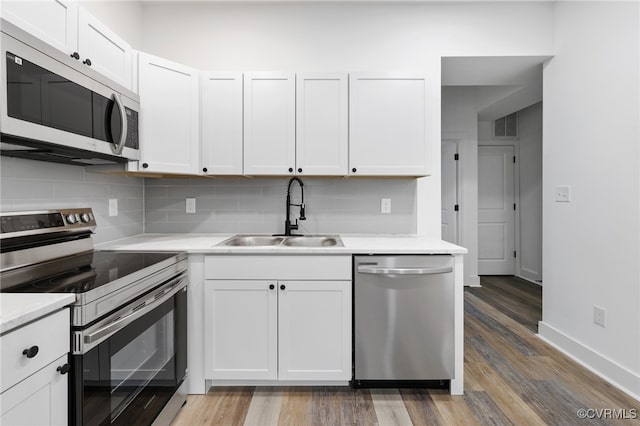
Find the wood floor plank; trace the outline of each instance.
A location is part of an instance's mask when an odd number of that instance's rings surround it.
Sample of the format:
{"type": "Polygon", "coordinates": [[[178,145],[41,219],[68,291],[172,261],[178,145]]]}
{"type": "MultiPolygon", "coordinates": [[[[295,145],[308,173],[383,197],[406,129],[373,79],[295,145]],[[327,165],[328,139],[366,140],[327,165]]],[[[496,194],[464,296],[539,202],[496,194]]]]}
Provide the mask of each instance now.
{"type": "Polygon", "coordinates": [[[447,425],[460,425],[471,426],[480,425],[480,424],[466,403],[462,396],[452,396],[444,392],[440,392],[434,391],[431,395],[434,405],[442,424],[447,425]]]}
{"type": "Polygon", "coordinates": [[[179,426],[206,425],[228,425],[239,426],[244,424],[244,420],[253,396],[253,387],[234,387],[232,388],[217,388],[205,395],[190,395],[185,406],[174,421],[172,425],[179,426]]]}
{"type": "Polygon", "coordinates": [[[274,426],[278,425],[283,395],[282,389],[278,387],[258,387],[254,392],[244,423],[245,426],[274,426]]]}
{"type": "Polygon", "coordinates": [[[482,425],[506,426],[514,424],[502,411],[489,395],[486,391],[465,391],[464,399],[467,405],[482,425]]]}
{"type": "Polygon", "coordinates": [[[418,426],[438,426],[441,424],[434,409],[435,406],[433,401],[430,396],[429,391],[425,389],[400,389],[399,391],[410,418],[413,425],[418,426]]]}
{"type": "Polygon", "coordinates": [[[281,426],[307,425],[312,424],[313,418],[313,406],[312,402],[313,388],[309,387],[286,387],[282,389],[283,394],[279,419],[278,424],[281,426]]]}
{"type": "Polygon", "coordinates": [[[376,415],[380,426],[412,426],[411,418],[400,394],[397,389],[371,389],[371,394],[376,415]]]}

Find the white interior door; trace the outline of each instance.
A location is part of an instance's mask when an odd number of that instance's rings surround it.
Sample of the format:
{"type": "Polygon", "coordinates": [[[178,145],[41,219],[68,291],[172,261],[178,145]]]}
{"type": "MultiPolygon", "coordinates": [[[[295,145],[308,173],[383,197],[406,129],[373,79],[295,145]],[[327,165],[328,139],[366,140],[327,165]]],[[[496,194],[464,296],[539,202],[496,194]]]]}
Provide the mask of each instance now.
{"type": "Polygon", "coordinates": [[[479,275],[515,275],[515,234],[514,183],[514,146],[478,146],[478,228],[479,250],[478,260],[479,275]]]}
{"type": "Polygon", "coordinates": [[[447,140],[443,140],[441,151],[441,199],[441,238],[446,241],[457,244],[458,242],[458,220],[457,171],[457,141],[447,140]]]}

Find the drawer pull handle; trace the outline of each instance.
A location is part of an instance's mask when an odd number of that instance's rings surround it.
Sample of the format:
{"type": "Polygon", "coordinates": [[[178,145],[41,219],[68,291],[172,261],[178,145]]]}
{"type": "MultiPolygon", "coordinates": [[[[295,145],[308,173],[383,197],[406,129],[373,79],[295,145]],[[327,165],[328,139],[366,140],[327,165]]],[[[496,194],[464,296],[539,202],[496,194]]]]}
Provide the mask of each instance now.
{"type": "Polygon", "coordinates": [[[33,358],[38,354],[39,348],[37,345],[35,345],[27,349],[24,349],[22,353],[24,355],[28,358],[33,358]]]}
{"type": "Polygon", "coordinates": [[[70,365],[67,363],[63,364],[65,365],[59,366],[57,367],[57,371],[60,372],[61,375],[63,375],[67,374],[70,370],[70,365]]]}

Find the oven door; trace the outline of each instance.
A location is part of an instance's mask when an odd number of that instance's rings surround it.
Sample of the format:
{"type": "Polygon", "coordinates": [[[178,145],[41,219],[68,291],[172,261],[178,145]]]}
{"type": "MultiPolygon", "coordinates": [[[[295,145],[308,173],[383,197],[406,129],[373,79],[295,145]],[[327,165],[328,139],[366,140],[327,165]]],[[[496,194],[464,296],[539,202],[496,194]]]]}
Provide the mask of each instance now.
{"type": "Polygon", "coordinates": [[[173,279],[105,319],[81,331],[74,331],[74,353],[72,359],[72,424],[79,425],[150,425],[177,391],[186,377],[186,277],[181,276],[173,279]]]}

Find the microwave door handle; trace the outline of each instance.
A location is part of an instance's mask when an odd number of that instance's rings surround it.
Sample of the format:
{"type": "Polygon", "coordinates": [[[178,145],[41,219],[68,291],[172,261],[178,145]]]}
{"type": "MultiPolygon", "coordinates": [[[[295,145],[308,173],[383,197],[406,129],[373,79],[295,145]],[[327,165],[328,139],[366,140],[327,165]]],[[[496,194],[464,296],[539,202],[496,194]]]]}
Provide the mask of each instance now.
{"type": "Polygon", "coordinates": [[[114,137],[113,152],[118,155],[121,154],[125,144],[127,135],[127,122],[126,111],[124,106],[119,96],[115,92],[112,96],[114,103],[117,107],[120,115],[122,124],[120,137],[118,142],[116,143],[114,137]]]}

